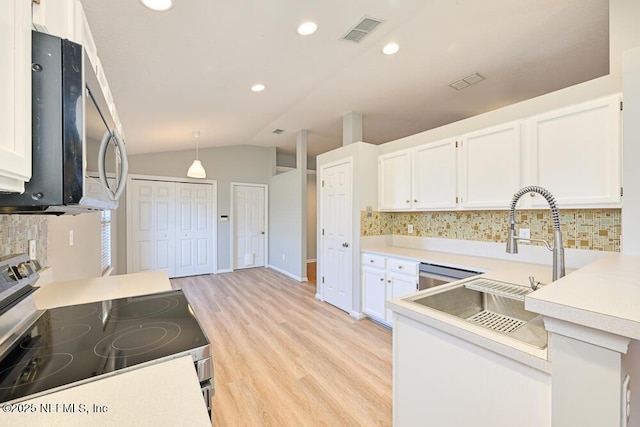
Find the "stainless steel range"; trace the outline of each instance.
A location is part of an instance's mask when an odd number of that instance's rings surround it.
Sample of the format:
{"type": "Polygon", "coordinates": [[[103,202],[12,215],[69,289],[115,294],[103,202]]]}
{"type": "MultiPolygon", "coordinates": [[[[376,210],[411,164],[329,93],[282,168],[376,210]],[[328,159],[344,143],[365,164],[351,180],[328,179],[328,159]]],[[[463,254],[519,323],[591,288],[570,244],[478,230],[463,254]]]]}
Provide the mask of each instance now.
{"type": "Polygon", "coordinates": [[[210,344],[183,292],[179,290],[36,311],[31,295],[34,289],[32,285],[38,277],[37,270],[38,266],[22,255],[0,258],[0,348],[0,402],[18,401],[37,396],[186,355],[192,356],[207,407],[211,411],[211,398],[214,392],[213,379],[213,367],[210,344]]]}

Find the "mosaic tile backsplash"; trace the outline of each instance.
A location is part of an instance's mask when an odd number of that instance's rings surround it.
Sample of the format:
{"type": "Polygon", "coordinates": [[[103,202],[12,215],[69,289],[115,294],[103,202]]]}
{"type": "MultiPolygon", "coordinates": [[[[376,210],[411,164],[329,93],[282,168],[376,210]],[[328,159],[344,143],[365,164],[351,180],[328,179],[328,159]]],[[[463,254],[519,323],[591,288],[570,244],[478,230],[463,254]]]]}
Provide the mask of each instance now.
{"type": "MultiPolygon", "coordinates": [[[[506,242],[508,229],[509,211],[497,210],[493,211],[403,212],[374,212],[368,218],[365,211],[361,212],[361,236],[394,235],[403,235],[494,242],[506,242]],[[414,224],[414,233],[408,234],[408,224],[414,224]]],[[[560,220],[564,246],[568,248],[620,252],[621,218],[621,209],[598,209],[582,210],[560,210],[560,220]]],[[[516,221],[520,227],[531,229],[531,238],[553,241],[553,223],[550,211],[532,210],[517,210],[516,221]]]]}
{"type": "Polygon", "coordinates": [[[0,256],[17,253],[28,253],[28,240],[32,239],[36,240],[36,245],[37,259],[43,267],[47,265],[47,249],[48,227],[47,217],[43,215],[0,215],[0,256]]]}

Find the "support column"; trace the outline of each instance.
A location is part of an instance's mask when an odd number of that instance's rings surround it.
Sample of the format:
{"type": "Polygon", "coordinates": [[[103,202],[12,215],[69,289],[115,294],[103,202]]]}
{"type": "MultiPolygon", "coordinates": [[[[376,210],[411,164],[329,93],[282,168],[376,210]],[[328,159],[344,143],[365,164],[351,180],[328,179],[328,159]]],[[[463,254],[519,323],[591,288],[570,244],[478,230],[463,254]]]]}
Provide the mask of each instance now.
{"type": "Polygon", "coordinates": [[[297,132],[296,147],[296,160],[297,170],[299,174],[300,184],[301,215],[300,232],[301,239],[300,244],[301,256],[300,277],[307,280],[307,156],[308,134],[306,128],[297,132]]]}
{"type": "Polygon", "coordinates": [[[363,140],[363,135],[362,114],[354,111],[348,113],[343,116],[343,146],[345,146],[355,142],[359,142],[363,140]]]}

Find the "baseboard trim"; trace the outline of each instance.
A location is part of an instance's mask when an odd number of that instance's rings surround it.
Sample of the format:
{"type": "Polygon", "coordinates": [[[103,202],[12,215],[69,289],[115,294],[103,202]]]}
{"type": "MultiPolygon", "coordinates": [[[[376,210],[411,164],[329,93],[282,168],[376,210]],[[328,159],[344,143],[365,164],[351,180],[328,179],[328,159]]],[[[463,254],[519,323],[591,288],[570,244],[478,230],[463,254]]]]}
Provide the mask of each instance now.
{"type": "Polygon", "coordinates": [[[368,316],[361,312],[353,311],[349,312],[350,316],[358,320],[362,320],[368,316]]]}
{"type": "Polygon", "coordinates": [[[231,269],[220,269],[216,271],[216,274],[225,273],[230,273],[234,271],[231,269]]]}
{"type": "Polygon", "coordinates": [[[322,297],[319,293],[316,293],[315,295],[315,299],[319,301],[324,301],[322,297]]]}
{"type": "Polygon", "coordinates": [[[306,277],[302,278],[280,268],[276,267],[272,265],[268,265],[268,268],[272,269],[293,279],[299,282],[307,282],[308,280],[306,277]]]}

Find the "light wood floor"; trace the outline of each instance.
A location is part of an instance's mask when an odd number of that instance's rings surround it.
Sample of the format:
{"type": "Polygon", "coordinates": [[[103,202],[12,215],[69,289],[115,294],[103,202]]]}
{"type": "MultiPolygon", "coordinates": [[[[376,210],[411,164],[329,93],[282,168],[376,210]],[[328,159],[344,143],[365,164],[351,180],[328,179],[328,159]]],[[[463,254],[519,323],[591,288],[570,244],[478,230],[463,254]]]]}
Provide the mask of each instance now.
{"type": "Polygon", "coordinates": [[[211,342],[214,357],[215,395],[213,402],[213,426],[391,426],[391,332],[368,320],[356,321],[346,313],[326,303],[315,300],[315,285],[296,282],[273,270],[259,268],[215,275],[199,276],[171,280],[172,286],[184,290],[211,342]]]}

